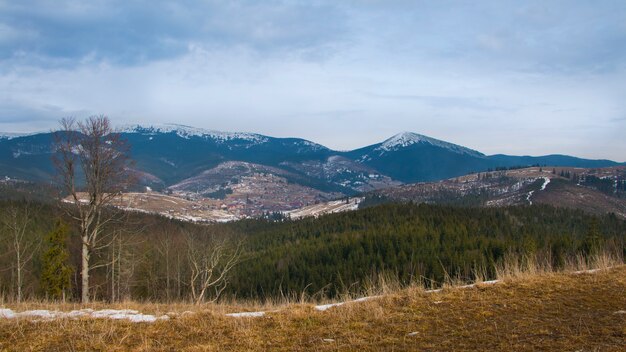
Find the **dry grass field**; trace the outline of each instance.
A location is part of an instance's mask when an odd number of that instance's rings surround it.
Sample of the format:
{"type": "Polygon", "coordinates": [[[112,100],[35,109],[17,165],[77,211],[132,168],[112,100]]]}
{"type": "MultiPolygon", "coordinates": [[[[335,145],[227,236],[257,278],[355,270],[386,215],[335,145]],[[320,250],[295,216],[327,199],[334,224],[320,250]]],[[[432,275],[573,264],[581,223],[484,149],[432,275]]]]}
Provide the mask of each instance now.
{"type": "MultiPolygon", "coordinates": [[[[83,318],[34,321],[26,318],[0,319],[0,350],[7,351],[280,351],[399,351],[412,350],[445,351],[457,350],[508,351],[624,351],[626,347],[626,266],[621,265],[589,272],[576,273],[572,271],[557,273],[517,269],[501,271],[501,280],[495,284],[480,283],[470,287],[448,287],[431,293],[422,288],[390,289],[380,298],[351,303],[321,311],[306,303],[287,303],[262,306],[253,303],[201,305],[132,303],[111,305],[96,303],[88,307],[95,309],[110,308],[135,309],[147,314],[169,315],[171,319],[149,323],[135,323],[119,320],[83,318]],[[242,311],[267,310],[267,315],[254,318],[234,318],[223,314],[242,311]]],[[[33,309],[69,310],[83,308],[78,305],[29,302],[21,304],[0,304],[17,312],[33,309]]]]}

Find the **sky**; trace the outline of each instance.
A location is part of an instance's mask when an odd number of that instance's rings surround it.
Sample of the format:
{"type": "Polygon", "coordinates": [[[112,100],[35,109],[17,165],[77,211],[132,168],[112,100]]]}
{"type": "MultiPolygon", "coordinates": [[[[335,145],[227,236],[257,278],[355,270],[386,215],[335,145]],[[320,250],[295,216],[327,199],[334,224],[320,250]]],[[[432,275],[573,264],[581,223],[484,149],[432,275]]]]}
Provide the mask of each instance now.
{"type": "Polygon", "coordinates": [[[116,125],[174,123],[223,131],[253,132],[278,137],[302,137],[341,151],[377,143],[399,132],[410,131],[459,144],[489,154],[541,155],[554,153],[626,161],[626,1],[512,1],[371,1],[136,1],[130,0],[56,1],[0,0],[0,132],[29,132],[54,130],[60,118],[106,114],[116,125]]]}

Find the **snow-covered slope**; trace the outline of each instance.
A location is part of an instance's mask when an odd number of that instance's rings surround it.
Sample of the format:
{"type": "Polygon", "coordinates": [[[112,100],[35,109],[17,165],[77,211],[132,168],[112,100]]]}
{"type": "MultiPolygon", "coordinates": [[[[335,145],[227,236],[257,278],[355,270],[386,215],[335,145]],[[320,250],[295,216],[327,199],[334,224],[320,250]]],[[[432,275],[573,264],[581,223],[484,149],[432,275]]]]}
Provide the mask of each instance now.
{"type": "Polygon", "coordinates": [[[457,153],[466,154],[473,156],[480,157],[484,156],[484,154],[468,148],[419,134],[410,132],[404,132],[397,134],[386,140],[374,150],[384,152],[393,151],[408,147],[415,144],[422,143],[429,144],[437,147],[444,148],[457,153]]]}
{"type": "Polygon", "coordinates": [[[316,217],[327,214],[357,210],[360,203],[365,198],[361,197],[356,197],[354,198],[350,198],[337,200],[316,204],[285,212],[283,212],[292,219],[298,219],[306,217],[316,217]]]}
{"type": "Polygon", "coordinates": [[[268,137],[259,134],[239,132],[223,132],[177,124],[155,124],[153,125],[129,125],[123,126],[118,129],[118,132],[125,133],[157,134],[160,133],[175,133],[182,138],[188,139],[192,137],[198,137],[209,138],[223,142],[233,140],[244,140],[257,143],[263,143],[268,141],[268,137]]]}
{"type": "Polygon", "coordinates": [[[16,133],[4,132],[0,132],[0,139],[11,139],[20,137],[24,137],[37,134],[39,133],[16,133]]]}

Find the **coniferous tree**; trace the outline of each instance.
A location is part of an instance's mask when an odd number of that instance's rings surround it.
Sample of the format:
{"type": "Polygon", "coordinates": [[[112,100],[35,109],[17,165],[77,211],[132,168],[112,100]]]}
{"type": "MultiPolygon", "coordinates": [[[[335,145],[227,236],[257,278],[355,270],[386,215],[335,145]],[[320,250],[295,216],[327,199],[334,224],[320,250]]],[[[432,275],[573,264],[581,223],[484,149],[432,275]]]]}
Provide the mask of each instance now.
{"type": "Polygon", "coordinates": [[[585,255],[590,255],[594,254],[598,252],[600,248],[601,239],[601,235],[598,226],[598,220],[594,217],[589,224],[587,232],[583,240],[582,246],[582,250],[585,255]]]}
{"type": "Polygon", "coordinates": [[[47,247],[43,253],[42,258],[42,269],[40,281],[41,289],[42,293],[48,298],[53,299],[65,299],[65,292],[70,288],[70,279],[72,271],[71,267],[67,264],[69,253],[66,245],[66,241],[69,231],[67,225],[60,220],[57,220],[54,229],[46,235],[44,240],[47,247]]]}

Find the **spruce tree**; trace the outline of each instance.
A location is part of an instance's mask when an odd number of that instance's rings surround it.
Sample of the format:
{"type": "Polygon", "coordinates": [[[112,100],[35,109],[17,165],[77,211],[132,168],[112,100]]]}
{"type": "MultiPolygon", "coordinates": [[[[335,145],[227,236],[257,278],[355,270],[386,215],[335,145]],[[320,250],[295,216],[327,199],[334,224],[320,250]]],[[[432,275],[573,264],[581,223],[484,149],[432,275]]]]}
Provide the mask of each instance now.
{"type": "Polygon", "coordinates": [[[46,248],[42,256],[42,269],[40,281],[41,289],[43,295],[50,299],[58,299],[65,298],[65,292],[70,288],[70,280],[72,269],[67,263],[69,257],[69,253],[66,245],[66,241],[69,231],[67,225],[60,220],[57,220],[54,229],[46,235],[45,240],[46,248]]]}
{"type": "Polygon", "coordinates": [[[588,230],[583,240],[582,245],[582,252],[587,256],[595,254],[600,250],[601,244],[601,235],[599,229],[598,219],[595,216],[590,222],[588,226],[588,230]]]}

